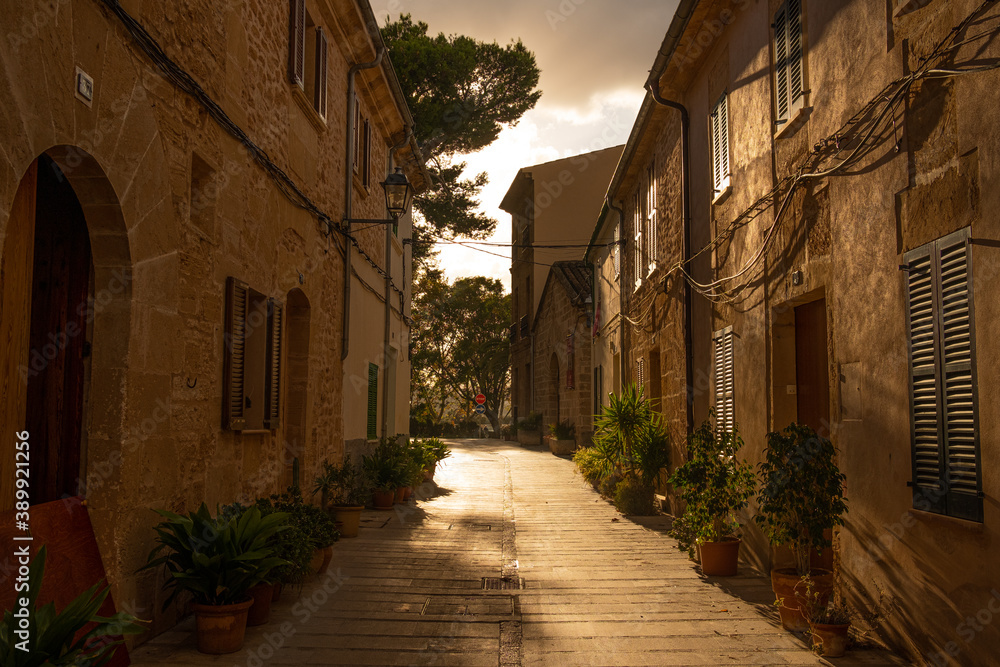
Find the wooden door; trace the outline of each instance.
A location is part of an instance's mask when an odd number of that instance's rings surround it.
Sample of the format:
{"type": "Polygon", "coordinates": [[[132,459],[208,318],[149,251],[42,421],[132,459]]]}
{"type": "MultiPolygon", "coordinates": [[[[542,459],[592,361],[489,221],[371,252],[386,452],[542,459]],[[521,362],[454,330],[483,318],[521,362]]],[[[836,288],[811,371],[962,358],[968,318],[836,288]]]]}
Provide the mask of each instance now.
{"type": "Polygon", "coordinates": [[[808,425],[825,437],[830,436],[830,399],[828,357],[826,307],[825,298],[795,308],[796,386],[797,422],[808,425]]]}

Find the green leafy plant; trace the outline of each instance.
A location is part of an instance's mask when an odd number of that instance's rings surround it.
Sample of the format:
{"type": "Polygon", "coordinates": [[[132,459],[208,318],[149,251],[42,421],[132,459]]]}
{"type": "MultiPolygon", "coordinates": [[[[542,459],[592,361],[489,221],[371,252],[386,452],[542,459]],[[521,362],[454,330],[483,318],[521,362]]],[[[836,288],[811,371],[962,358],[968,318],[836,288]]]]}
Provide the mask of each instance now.
{"type": "Polygon", "coordinates": [[[678,548],[686,552],[691,559],[696,559],[696,549],[698,541],[698,535],[697,531],[685,512],[685,514],[674,519],[670,528],[669,533],[678,543],[678,548]]]}
{"type": "Polygon", "coordinates": [[[43,545],[31,562],[28,573],[28,616],[24,619],[15,618],[13,610],[5,610],[0,631],[0,663],[8,667],[28,667],[85,665],[99,667],[111,660],[116,650],[124,641],[119,636],[144,632],[143,622],[126,612],[118,612],[109,617],[100,616],[99,611],[110,590],[102,581],[83,592],[57,613],[53,601],[39,607],[37,600],[42,584],[47,553],[43,545]],[[81,630],[90,622],[97,625],[78,637],[81,630]]]}
{"type": "Polygon", "coordinates": [[[831,442],[806,425],[792,424],[780,432],[768,433],[765,460],[758,465],[762,483],[757,500],[760,508],[755,520],[767,534],[772,544],[789,544],[795,555],[797,572],[801,577],[810,573],[810,548],[825,549],[832,545],[823,532],[843,523],[842,515],[848,510],[843,492],[844,476],[835,463],[836,451],[831,442]]]}
{"type": "Polygon", "coordinates": [[[850,624],[854,616],[852,609],[846,604],[841,595],[836,594],[831,597],[816,590],[815,584],[810,575],[803,576],[795,589],[805,591],[802,597],[803,601],[801,607],[803,614],[808,621],[815,624],[834,625],[845,625],[850,624]]]}
{"type": "Polygon", "coordinates": [[[604,467],[602,463],[602,458],[600,450],[596,447],[580,447],[573,455],[573,460],[584,479],[597,488],[604,477],[604,467]]]}
{"type": "Polygon", "coordinates": [[[273,571],[288,562],[275,556],[268,542],[273,535],[287,529],[288,515],[278,511],[265,517],[257,507],[251,507],[237,517],[216,519],[211,516],[206,504],[202,503],[198,510],[186,516],[163,510],[155,510],[164,520],[154,527],[159,545],[151,551],[142,570],[164,566],[169,576],[163,587],[172,591],[162,607],[167,608],[179,593],[186,591],[192,594],[196,603],[208,605],[225,605],[244,601],[249,588],[268,579],[273,571]]]}
{"type": "Polygon", "coordinates": [[[639,477],[633,476],[627,476],[615,486],[613,501],[616,508],[625,515],[650,515],[655,513],[653,494],[653,488],[639,477]]]}
{"type": "Polygon", "coordinates": [[[255,505],[265,515],[276,511],[287,515],[289,523],[299,528],[312,548],[323,548],[334,543],[339,538],[334,522],[325,511],[318,507],[305,503],[299,488],[291,486],[283,494],[274,494],[265,499],[258,499],[255,505]]]}
{"type": "Polygon", "coordinates": [[[740,527],[735,513],[746,507],[755,490],[755,478],[753,467],[747,462],[737,460],[737,454],[744,444],[737,430],[727,431],[713,426],[714,410],[709,419],[688,436],[687,443],[687,461],[677,468],[669,480],[679,492],[680,497],[686,502],[682,526],[685,538],[694,537],[696,542],[718,542],[737,533],[740,527]]]}
{"type": "Polygon", "coordinates": [[[557,423],[549,424],[549,429],[550,435],[559,440],[571,440],[575,439],[575,426],[567,420],[557,423]]]}
{"type": "Polygon", "coordinates": [[[324,460],[322,464],[322,470],[315,480],[313,494],[319,493],[321,497],[320,507],[324,509],[334,506],[353,506],[364,505],[371,492],[371,485],[362,466],[352,464],[350,454],[345,454],[343,460],[339,466],[324,460]]]}
{"type": "Polygon", "coordinates": [[[383,438],[371,454],[363,458],[363,468],[375,489],[382,492],[389,492],[408,484],[407,458],[398,443],[393,439],[383,438]]]}
{"type": "Polygon", "coordinates": [[[620,395],[609,394],[609,403],[595,421],[596,430],[594,439],[604,461],[605,475],[609,477],[616,472],[623,477],[638,477],[651,491],[660,474],[669,464],[670,442],[664,428],[660,414],[653,410],[645,399],[643,390],[630,383],[624,387],[620,395]]]}
{"type": "Polygon", "coordinates": [[[431,437],[422,441],[422,445],[429,456],[436,463],[441,461],[451,456],[452,452],[443,441],[435,437],[431,437]]]}
{"type": "Polygon", "coordinates": [[[541,413],[530,412],[525,418],[518,421],[516,427],[518,430],[523,431],[535,432],[539,431],[541,427],[542,417],[541,413]]]}

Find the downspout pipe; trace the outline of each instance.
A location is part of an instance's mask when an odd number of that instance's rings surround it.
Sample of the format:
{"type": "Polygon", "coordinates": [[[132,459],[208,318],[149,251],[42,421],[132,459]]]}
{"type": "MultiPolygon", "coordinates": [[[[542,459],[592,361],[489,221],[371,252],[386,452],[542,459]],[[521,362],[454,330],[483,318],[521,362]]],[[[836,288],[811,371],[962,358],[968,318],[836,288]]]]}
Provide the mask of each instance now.
{"type": "Polygon", "coordinates": [[[350,235],[351,223],[347,222],[352,216],[353,190],[353,160],[355,149],[354,137],[355,129],[355,113],[354,104],[356,75],[360,70],[376,68],[380,65],[385,54],[385,46],[379,42],[375,59],[368,63],[359,63],[352,65],[348,72],[347,113],[347,124],[344,191],[345,201],[344,214],[346,235],[345,240],[343,306],[342,361],[347,359],[349,353],[350,333],[351,287],[352,280],[351,273],[352,245],[350,235]]]}
{"type": "MultiPolygon", "coordinates": [[[[625,383],[627,364],[627,356],[625,348],[625,304],[624,297],[625,291],[622,285],[621,268],[622,265],[620,261],[619,266],[619,350],[619,377],[621,382],[625,383]]],[[[621,250],[624,237],[621,227],[624,220],[624,212],[622,207],[615,205],[609,193],[605,198],[609,209],[614,210],[618,215],[619,237],[619,246],[618,250],[620,258],[625,256],[621,250]]],[[[621,386],[617,389],[621,392],[621,386]]]]}
{"type": "MultiPolygon", "coordinates": [[[[383,418],[382,431],[383,437],[390,437],[389,414],[388,410],[390,393],[391,389],[388,380],[388,364],[393,362],[390,354],[391,318],[392,234],[392,225],[385,224],[385,270],[386,274],[384,289],[384,355],[386,366],[386,376],[383,385],[383,418]]],[[[387,174],[392,174],[395,166],[395,153],[407,145],[413,136],[413,130],[411,126],[406,126],[404,138],[390,149],[389,154],[387,174]]],[[[401,305],[401,316],[403,314],[401,305]]]]}
{"type": "MultiPolygon", "coordinates": [[[[681,182],[682,199],[683,262],[686,268],[691,258],[691,221],[690,198],[690,117],[685,105],[663,98],[660,92],[659,80],[651,78],[646,85],[655,103],[679,111],[681,116],[682,167],[681,182]]],[[[693,322],[692,307],[692,290],[689,282],[684,280],[685,329],[684,340],[685,349],[686,395],[686,413],[688,432],[694,432],[694,383],[692,326],[693,322]]]]}

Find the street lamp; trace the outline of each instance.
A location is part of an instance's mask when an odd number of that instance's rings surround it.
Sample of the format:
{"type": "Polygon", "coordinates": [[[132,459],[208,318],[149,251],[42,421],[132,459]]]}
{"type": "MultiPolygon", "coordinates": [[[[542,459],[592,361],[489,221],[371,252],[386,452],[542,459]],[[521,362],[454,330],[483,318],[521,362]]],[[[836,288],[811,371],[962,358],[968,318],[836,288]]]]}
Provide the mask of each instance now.
{"type": "Polygon", "coordinates": [[[398,224],[398,218],[408,210],[413,191],[414,190],[400,167],[396,167],[394,174],[389,174],[381,184],[384,190],[387,209],[391,217],[387,219],[345,219],[344,223],[367,224],[398,224]]]}

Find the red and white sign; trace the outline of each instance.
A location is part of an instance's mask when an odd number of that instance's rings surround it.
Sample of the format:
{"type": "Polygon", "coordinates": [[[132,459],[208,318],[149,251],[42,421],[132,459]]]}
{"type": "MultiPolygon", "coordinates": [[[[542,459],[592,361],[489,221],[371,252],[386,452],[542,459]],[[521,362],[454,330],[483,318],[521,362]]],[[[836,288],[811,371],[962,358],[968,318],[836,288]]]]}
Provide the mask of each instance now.
{"type": "Polygon", "coordinates": [[[481,405],[485,404],[486,400],[486,399],[485,395],[480,393],[475,398],[475,402],[480,405],[481,405]]]}

